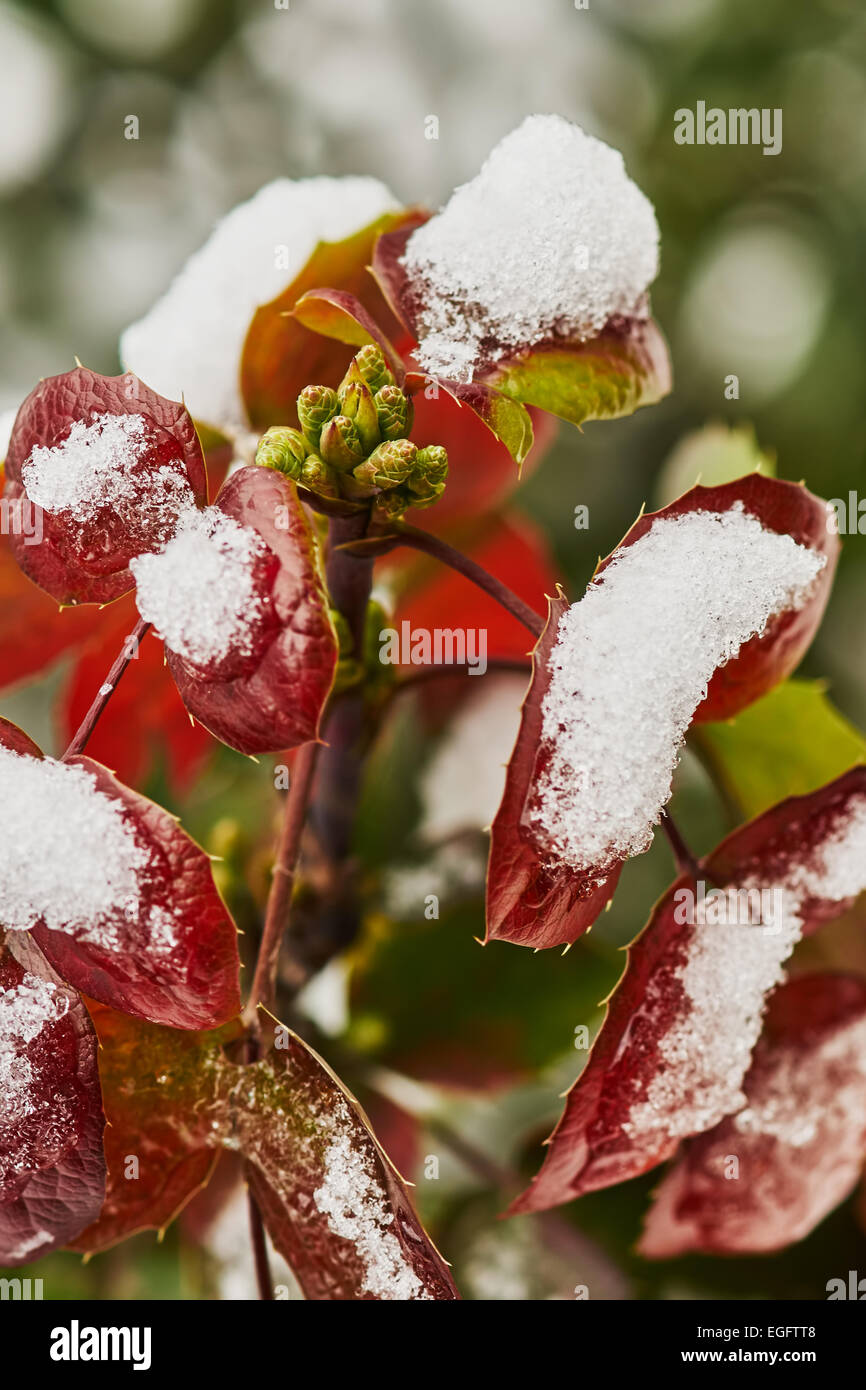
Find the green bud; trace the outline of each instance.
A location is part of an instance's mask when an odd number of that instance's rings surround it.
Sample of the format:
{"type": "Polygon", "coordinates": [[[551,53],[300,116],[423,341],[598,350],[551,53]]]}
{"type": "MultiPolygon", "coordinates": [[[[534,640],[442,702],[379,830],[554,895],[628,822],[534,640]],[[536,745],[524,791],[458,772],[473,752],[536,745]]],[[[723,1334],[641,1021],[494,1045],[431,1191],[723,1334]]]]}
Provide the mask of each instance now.
{"type": "Polygon", "coordinates": [[[376,405],[372,394],[362,380],[349,384],[341,398],[343,415],[353,421],[357,430],[364,456],[371,452],[380,441],[380,435],[376,405]]]}
{"type": "Polygon", "coordinates": [[[412,470],[417,451],[416,446],[406,438],[381,442],[366,461],[353,471],[353,476],[360,481],[371,484],[381,489],[390,489],[404,482],[412,470]]]}
{"type": "Polygon", "coordinates": [[[340,496],[335,472],[322,458],[315,454],[311,454],[305,461],[302,467],[299,481],[306,488],[320,495],[335,498],[340,496]]]}
{"type": "Polygon", "coordinates": [[[299,478],[302,466],[310,451],[308,444],[301,433],[293,428],[276,426],[267,430],[260,440],[257,448],[255,460],[258,465],[279,471],[295,480],[299,478]]]}
{"type": "Polygon", "coordinates": [[[448,472],[448,459],[446,450],[441,445],[429,445],[417,451],[412,471],[406,481],[407,487],[418,500],[413,505],[428,505],[443,493],[448,472]]]}
{"type": "Polygon", "coordinates": [[[411,401],[401,389],[395,385],[385,385],[376,393],[375,402],[380,432],[384,440],[393,440],[405,437],[411,429],[414,411],[411,401]]]}
{"type": "Polygon", "coordinates": [[[377,344],[367,344],[358,351],[353,360],[362,379],[374,395],[385,385],[394,383],[394,379],[387,365],[384,355],[377,344]]]}
{"type": "Polygon", "coordinates": [[[320,442],[320,452],[326,463],[342,472],[349,472],[362,461],[365,455],[355,423],[345,415],[338,415],[327,422],[322,431],[320,442]]]}
{"type": "Polygon", "coordinates": [[[303,434],[312,449],[318,449],[323,426],[339,411],[339,403],[336,392],[331,387],[311,385],[304,388],[297,400],[297,412],[303,434]]]}
{"type": "Polygon", "coordinates": [[[410,499],[408,505],[415,509],[424,509],[434,504],[445,491],[445,482],[431,485],[431,490],[429,494],[422,497],[413,491],[409,492],[408,484],[406,490],[410,499]]]}
{"type": "Polygon", "coordinates": [[[376,499],[376,510],[389,520],[397,520],[401,518],[409,506],[413,505],[413,500],[404,487],[398,487],[382,494],[376,499]]]}

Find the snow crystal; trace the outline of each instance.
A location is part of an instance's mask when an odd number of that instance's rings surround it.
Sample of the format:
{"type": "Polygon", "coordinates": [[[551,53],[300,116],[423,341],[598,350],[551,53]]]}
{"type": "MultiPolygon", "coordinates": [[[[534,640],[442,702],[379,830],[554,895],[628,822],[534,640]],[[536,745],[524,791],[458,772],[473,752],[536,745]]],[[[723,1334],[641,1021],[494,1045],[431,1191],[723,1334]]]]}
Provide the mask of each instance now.
{"type": "Polygon", "coordinates": [[[314,1200],[319,1211],[327,1217],[329,1227],[334,1234],[353,1243],[358,1257],[364,1268],[364,1289],[380,1300],[406,1301],[427,1298],[422,1283],[407,1261],[397,1236],[389,1229],[395,1219],[383,1200],[375,1173],[369,1160],[353,1143],[350,1133],[344,1131],[333,1134],[324,1157],[326,1171],[324,1181],[314,1192],[314,1200]]]}
{"type": "Polygon", "coordinates": [[[69,998],[52,983],[26,972],[20,983],[12,988],[0,989],[0,1117],[4,1128],[19,1122],[33,1111],[30,1090],[34,1077],[31,1062],[23,1052],[27,1045],[37,1038],[46,1024],[60,1019],[68,1012],[69,998]]]}
{"type": "Polygon", "coordinates": [[[107,947],[115,945],[117,916],[135,917],[139,909],[139,875],[148,858],[129,827],[122,807],[101,792],[89,770],[46,758],[41,760],[0,748],[0,780],[6,805],[15,810],[7,819],[0,865],[0,920],[8,930],[27,930],[42,920],[46,926],[107,947]]]}
{"type": "Polygon", "coordinates": [[[193,504],[192,490],[183,471],[166,465],[148,471],[139,466],[151,443],[147,423],[140,414],[97,414],[90,422],[74,421],[66,439],[52,447],[36,446],[22,466],[22,478],[30,500],[48,512],[64,514],[81,523],[89,521],[104,507],[124,513],[134,508],[137,519],[146,521],[141,510],[152,509],[156,518],[172,517],[193,504]]]}
{"type": "Polygon", "coordinates": [[[854,1146],[854,1159],[862,1160],[866,1106],[866,1019],[860,1018],[813,1048],[784,1047],[776,1049],[771,1066],[761,1071],[752,1086],[748,1105],[734,1117],[734,1126],[742,1133],[770,1137],[795,1148],[802,1148],[813,1142],[824,1131],[833,1134],[840,1148],[854,1146]],[[846,1145],[840,1135],[850,1136],[846,1145]]]}
{"type": "Polygon", "coordinates": [[[542,739],[552,753],[527,806],[528,823],[551,861],[600,874],[621,858],[644,852],[652,841],[652,829],[670,795],[672,778],[682,741],[715,669],[728,661],[777,614],[803,605],[826,559],[787,536],[768,531],[739,505],[722,513],[699,511],[660,519],[633,545],[620,549],[583,598],[563,615],[550,661],[551,681],[542,705],[542,739]]]}
{"type": "Polygon", "coordinates": [[[412,234],[403,259],[423,302],[418,360],[426,370],[458,380],[470,381],[478,359],[501,357],[505,350],[560,335],[585,339],[597,333],[614,314],[633,314],[658,270],[658,228],[651,203],[627,176],[621,154],[557,115],[531,115],[494,148],[476,178],[457,189],[444,209],[412,234]]]}
{"type": "Polygon", "coordinates": [[[187,262],[165,295],[144,318],[128,328],[121,338],[120,353],[124,365],[160,393],[174,400],[183,398],[194,417],[215,426],[243,427],[245,417],[238,381],[241,351],[255,308],[277,296],[294,279],[320,240],[334,241],[349,236],[400,204],[383,184],[372,178],[320,178],[295,181],[281,178],[263,187],[253,198],[233,209],[217,226],[204,246],[187,262]]]}
{"type": "MultiPolygon", "coordinates": [[[[624,1130],[634,1138],[657,1129],[678,1137],[705,1131],[747,1104],[742,1087],[761,1028],[767,997],[784,977],[783,966],[803,932],[802,912],[811,897],[840,903],[866,889],[866,797],[852,803],[802,865],[795,865],[777,882],[767,886],[748,874],[734,886],[742,891],[738,901],[761,902],[765,909],[762,920],[707,921],[712,895],[700,907],[685,959],[675,971],[684,991],[683,1010],[659,1043],[661,1069],[655,1073],[643,1101],[632,1107],[624,1130]]],[[[644,1005],[651,1013],[655,994],[670,987],[654,976],[644,1005]]]]}
{"type": "Polygon", "coordinates": [[[183,516],[174,537],[158,552],[140,556],[129,564],[137,585],[137,604],[141,616],[158,630],[169,649],[196,665],[205,666],[230,654],[246,654],[251,650],[263,604],[256,590],[255,562],[266,554],[265,544],[254,530],[243,526],[213,507],[183,516]]]}

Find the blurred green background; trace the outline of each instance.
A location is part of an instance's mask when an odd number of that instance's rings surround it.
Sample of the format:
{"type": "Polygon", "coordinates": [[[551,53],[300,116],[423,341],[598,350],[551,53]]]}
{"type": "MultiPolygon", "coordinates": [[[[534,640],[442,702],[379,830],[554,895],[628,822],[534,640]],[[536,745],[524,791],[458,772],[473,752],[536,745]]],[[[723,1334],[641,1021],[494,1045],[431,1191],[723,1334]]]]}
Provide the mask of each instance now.
{"type": "MultiPolygon", "coordinates": [[[[686,434],[708,422],[752,425],[760,448],[776,456],[778,473],[830,498],[865,489],[866,278],[862,272],[866,195],[866,11],[859,0],[595,0],[586,11],[567,0],[292,0],[285,10],[268,0],[46,0],[26,5],[0,3],[0,314],[0,410],[16,406],[39,378],[68,369],[76,355],[94,369],[116,372],[118,331],[146,310],[221,214],[275,175],[373,173],[405,201],[437,205],[476,170],[493,143],[532,111],[559,111],[623,151],[629,172],[655,203],[662,234],[662,266],[652,305],[672,347],[673,396],[628,420],[567,430],[519,500],[547,533],[574,594],[646,503],[658,503],[665,460],[686,434]],[[770,158],[758,147],[676,146],[673,112],[696,104],[782,108],[783,152],[770,158]],[[576,505],[589,506],[589,530],[573,529],[576,505]],[[139,116],[140,140],[124,139],[124,118],[139,116]],[[424,139],[427,115],[439,116],[439,140],[424,139]],[[725,377],[739,377],[739,400],[725,399],[725,377]]],[[[671,872],[664,845],[627,868],[613,911],[592,939],[561,959],[498,948],[479,952],[478,845],[436,870],[461,901],[437,923],[402,922],[377,875],[382,857],[417,853],[423,786],[406,788],[406,766],[423,767],[422,740],[410,711],[382,741],[359,849],[371,873],[371,931],[356,964],[352,1011],[346,1016],[339,968],[309,1006],[318,1026],[376,1061],[412,1074],[409,1059],[458,1039],[467,1054],[507,1038],[523,1074],[484,1094],[438,1097],[436,1115],[497,1163],[533,1170],[561,1091],[577,1070],[570,1037],[618,975],[614,946],[633,937],[671,872]]],[[[502,1200],[443,1139],[443,1128],[416,1136],[420,1204],[468,1297],[569,1298],[575,1284],[622,1297],[823,1297],[827,1279],[866,1265],[866,1248],[849,1203],[790,1253],[747,1261],[689,1260],[651,1266],[630,1255],[652,1177],[581,1201],[550,1235],[529,1221],[496,1223],[502,1200]],[[439,1180],[423,1180],[423,1157],[441,1156],[439,1180]]],[[[87,1265],[62,1255],[33,1268],[51,1297],[251,1297],[240,1211],[207,1244],[173,1230],[161,1246],[149,1235],[87,1265]]],[[[856,723],[866,727],[866,537],[848,536],[829,612],[803,673],[828,678],[835,703],[856,723]]],[[[179,811],[203,841],[226,816],[240,822],[252,846],[267,841],[271,822],[248,764],[225,751],[179,811]]],[[[729,825],[698,764],[687,757],[676,793],[697,850],[706,850],[729,825]]],[[[37,717],[51,684],[13,701],[37,717]]]]}

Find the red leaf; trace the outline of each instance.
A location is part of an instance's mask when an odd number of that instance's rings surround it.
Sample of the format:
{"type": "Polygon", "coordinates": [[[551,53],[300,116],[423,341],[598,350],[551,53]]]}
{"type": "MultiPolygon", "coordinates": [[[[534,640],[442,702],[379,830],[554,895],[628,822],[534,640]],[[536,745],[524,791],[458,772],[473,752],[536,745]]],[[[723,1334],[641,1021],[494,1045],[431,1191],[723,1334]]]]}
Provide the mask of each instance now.
{"type": "Polygon", "coordinates": [[[43,671],[66,651],[83,644],[104,618],[94,608],[60,611],[56,602],[24,576],[13,553],[9,536],[0,534],[0,688],[5,688],[43,671]]]}
{"type": "MultiPolygon", "coordinates": [[[[215,745],[212,736],[190,718],[165,660],[163,646],[151,634],[143,640],[102,713],[87,745],[91,756],[111,769],[125,784],[140,788],[155,766],[161,767],[175,792],[186,792],[215,745]],[[129,735],[134,726],[135,738],[129,735]]],[[[131,595],[99,615],[103,629],[84,647],[65,685],[57,713],[61,737],[66,747],[84,718],[110,666],[135,627],[138,616],[131,595]]],[[[75,618],[79,612],[72,610],[64,616],[75,618]]]]}
{"type": "Polygon", "coordinates": [[[206,501],[206,476],[201,446],[191,418],[183,405],[165,400],[131,374],[106,378],[81,367],[41,382],[24,402],[15,421],[6,462],[6,498],[33,504],[43,493],[30,498],[26,482],[27,467],[34,449],[52,450],[62,445],[76,427],[91,428],[102,416],[128,420],[139,417],[143,423],[139,440],[127,442],[130,495],[120,502],[112,495],[99,504],[96,478],[92,495],[74,508],[40,509],[43,532],[40,544],[31,545],[23,534],[12,535],[12,550],[25,573],[61,603],[107,603],[134,587],[127,563],[136,556],[164,542],[178,513],[168,493],[169,479],[178,489],[191,489],[196,502],[206,501]]]}
{"type": "Polygon", "coordinates": [[[533,676],[523,706],[517,742],[508,766],[503,798],[492,827],[487,883],[487,940],[505,940],[537,949],[574,941],[590,927],[615,891],[622,864],[600,880],[592,873],[548,866],[521,825],[524,806],[540,767],[541,708],[550,680],[548,665],[559,622],[568,605],[561,591],[550,602],[547,624],[533,654],[533,676]]]}
{"type": "Polygon", "coordinates": [[[761,1253],[782,1249],[805,1236],[857,1186],[866,1155],[866,983],[859,977],[827,974],[803,976],[783,986],[770,1001],[764,1032],[744,1086],[748,1107],[686,1145],[655,1193],[639,1249],[648,1258],[668,1258],[691,1251],[720,1254],[761,1253]]]}
{"type": "Polygon", "coordinates": [[[262,578],[262,594],[271,616],[257,649],[238,675],[207,674],[167,648],[167,659],[184,702],[190,713],[223,742],[247,754],[284,750],[318,737],[319,719],[332,684],[337,658],[337,647],[318,570],[314,535],[293,486],[282,474],[250,465],[232,475],[221,491],[215,506],[226,515],[255,531],[264,540],[273,563],[262,578]]]}
{"type": "Polygon", "coordinates": [[[0,1266],[24,1265],[68,1243],[98,1214],[105,1191],[105,1163],[102,1150],[103,1117],[97,1069],[96,1039],[82,1000],[54,974],[31,939],[11,932],[5,943],[0,938],[0,1158],[0,1266]]]}
{"type": "Polygon", "coordinates": [[[7,836],[6,867],[12,890],[5,912],[6,926],[32,927],[32,933],[51,965],[75,988],[115,1008],[180,1028],[215,1026],[236,1013],[239,1006],[237,932],[218,895],[207,855],[182,831],[173,816],[118,782],[106,768],[86,757],[74,757],[61,765],[45,759],[26,735],[5,720],[0,722],[0,745],[24,758],[43,762],[48,777],[63,769],[81,768],[91,783],[75,795],[83,823],[49,823],[52,787],[42,790],[47,804],[41,815],[41,838],[32,843],[27,821],[36,813],[29,806],[21,837],[7,836]],[[66,925],[60,920],[74,897],[74,888],[40,884],[36,871],[41,853],[59,856],[60,873],[66,856],[86,866],[107,859],[105,810],[111,821],[109,829],[121,842],[131,864],[105,863],[106,886],[99,914],[83,925],[71,918],[66,925]],[[18,923],[10,921],[13,908],[21,912],[20,895],[30,865],[35,879],[28,891],[28,918],[18,923]],[[86,818],[99,810],[92,824],[86,818]]]}
{"type": "Polygon", "coordinates": [[[718,888],[778,890],[782,898],[772,900],[780,931],[766,931],[767,908],[759,919],[739,898],[723,925],[688,921],[688,904],[696,898],[696,881],[681,876],[657,905],[646,928],[628,951],[628,962],[584,1071],[572,1087],[539,1176],[511,1208],[512,1212],[541,1210],[639,1175],[670,1157],[683,1138],[713,1126],[735,1107],[760,1022],[762,1004],[800,930],[805,934],[845,911],[854,896],[838,897],[839,884],[859,872],[859,886],[866,886],[866,855],[860,855],[860,867],[834,876],[827,867],[837,837],[866,823],[866,767],[857,767],[813,794],[787,800],[731,835],[702,865],[707,894],[718,888]],[[682,974],[688,965],[699,1002],[689,993],[682,974]]]}
{"type": "MultiPolygon", "coordinates": [[[[655,795],[661,799],[678,752],[675,735],[668,748],[658,748],[657,782],[649,786],[644,779],[632,793],[622,751],[623,776],[615,791],[600,762],[594,766],[587,738],[575,761],[581,773],[555,765],[559,787],[578,786],[577,808],[599,824],[598,840],[607,835],[611,847],[606,857],[593,849],[593,862],[584,865],[568,844],[564,851],[544,841],[531,820],[547,770],[556,759],[556,743],[544,734],[544,703],[552,678],[550,663],[558,624],[568,607],[561,599],[551,612],[507,780],[504,800],[494,826],[488,894],[488,939],[506,939],[537,947],[571,942],[590,926],[614,890],[618,870],[628,853],[619,847],[653,825],[647,806],[655,795]]],[[[770,618],[762,634],[744,642],[732,659],[718,665],[694,717],[715,718],[733,714],[791,673],[814,635],[828,597],[838,549],[838,539],[827,530],[827,505],[798,486],[755,475],[715,488],[695,487],[663,511],[639,518],[616,551],[597,567],[590,597],[608,592],[600,576],[660,521],[695,513],[725,513],[737,509],[760,522],[763,531],[788,536],[825,561],[800,608],[791,607],[770,618]]],[[[640,721],[647,713],[628,704],[634,681],[644,680],[663,729],[671,695],[658,696],[659,658],[667,663],[669,607],[660,601],[639,633],[641,669],[625,677],[611,674],[609,687],[589,686],[589,700],[615,730],[620,743],[632,732],[635,748],[647,735],[640,721]],[[615,680],[622,681],[623,711],[616,720],[615,680]]],[[[681,574],[660,570],[659,581],[674,587],[684,582],[681,574]]],[[[558,813],[572,841],[579,833],[570,830],[565,809],[558,813]]],[[[567,795],[559,789],[552,800],[561,806],[567,795]]]]}

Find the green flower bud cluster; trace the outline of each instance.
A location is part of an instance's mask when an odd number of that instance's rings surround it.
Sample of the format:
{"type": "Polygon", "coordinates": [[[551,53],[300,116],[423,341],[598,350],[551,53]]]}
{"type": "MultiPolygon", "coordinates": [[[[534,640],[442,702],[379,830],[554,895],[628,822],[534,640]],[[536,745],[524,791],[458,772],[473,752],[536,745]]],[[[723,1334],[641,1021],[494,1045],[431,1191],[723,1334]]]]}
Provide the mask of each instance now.
{"type": "Polygon", "coordinates": [[[306,386],[297,399],[299,429],[275,425],[261,437],[256,456],[257,464],[277,470],[321,496],[359,501],[370,499],[389,519],[401,516],[407,508],[429,506],[443,493],[447,471],[447,456],[442,446],[434,445],[419,449],[407,437],[413,425],[414,407],[411,399],[396,383],[379,346],[369,343],[356,353],[338,389],[320,385],[306,386]]]}

